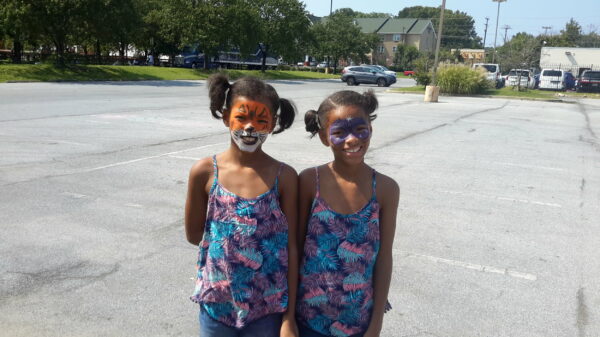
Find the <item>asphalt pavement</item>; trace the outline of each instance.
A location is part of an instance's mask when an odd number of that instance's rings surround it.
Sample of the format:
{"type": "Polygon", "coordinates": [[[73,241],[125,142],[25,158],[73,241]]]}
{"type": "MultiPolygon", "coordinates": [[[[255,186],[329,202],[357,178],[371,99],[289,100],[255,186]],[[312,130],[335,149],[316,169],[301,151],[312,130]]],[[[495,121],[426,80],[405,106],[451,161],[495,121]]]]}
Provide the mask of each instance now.
{"type": "MultiPolygon", "coordinates": [[[[600,101],[583,99],[565,103],[465,97],[440,97],[440,103],[424,103],[422,95],[390,93],[373,86],[349,87],[337,80],[314,81],[271,81],[282,97],[293,99],[300,113],[291,129],[268,138],[264,151],[300,170],[332,160],[331,152],[304,131],[303,113],[317,107],[328,94],[341,89],[376,90],[380,102],[367,162],[400,183],[401,196],[394,248],[394,267],[389,299],[394,309],[385,316],[383,336],[500,336],[537,337],[560,336],[595,337],[600,335],[600,101]]],[[[29,83],[0,84],[0,336],[197,336],[197,306],[188,299],[193,291],[197,248],[186,242],[182,223],[188,172],[195,160],[225,150],[229,143],[228,129],[210,116],[205,81],[150,81],[146,82],[29,83]]],[[[412,80],[402,79],[392,87],[413,85],[412,80]]]]}

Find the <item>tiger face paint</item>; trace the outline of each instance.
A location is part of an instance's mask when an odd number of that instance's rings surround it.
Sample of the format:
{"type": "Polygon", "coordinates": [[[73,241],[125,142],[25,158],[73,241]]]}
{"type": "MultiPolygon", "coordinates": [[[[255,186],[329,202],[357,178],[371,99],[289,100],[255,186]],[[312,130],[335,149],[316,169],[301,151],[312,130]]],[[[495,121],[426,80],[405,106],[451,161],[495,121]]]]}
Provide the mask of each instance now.
{"type": "Polygon", "coordinates": [[[229,125],[232,139],[240,150],[247,152],[253,152],[261,145],[265,142],[267,137],[272,130],[274,121],[270,109],[263,103],[256,101],[240,98],[235,100],[234,105],[230,108],[229,125]]]}

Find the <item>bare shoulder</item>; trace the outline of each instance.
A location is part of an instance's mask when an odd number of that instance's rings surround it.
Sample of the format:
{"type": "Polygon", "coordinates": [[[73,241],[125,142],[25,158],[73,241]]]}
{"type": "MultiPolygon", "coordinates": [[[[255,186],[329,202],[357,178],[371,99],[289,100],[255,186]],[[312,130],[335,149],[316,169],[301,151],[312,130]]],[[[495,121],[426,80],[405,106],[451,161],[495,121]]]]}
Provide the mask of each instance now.
{"type": "Polygon", "coordinates": [[[297,171],[294,168],[287,164],[283,163],[281,174],[282,179],[297,179],[298,175],[297,171]]]}
{"type": "Polygon", "coordinates": [[[315,195],[316,191],[316,171],[314,167],[313,167],[302,170],[298,177],[299,190],[299,194],[304,196],[311,197],[311,198],[315,195]]]}
{"type": "Polygon", "coordinates": [[[194,164],[190,170],[190,183],[194,182],[199,183],[205,182],[212,176],[213,172],[213,162],[212,157],[207,157],[201,159],[194,163],[194,164]]]}
{"type": "Polygon", "coordinates": [[[396,181],[392,178],[384,174],[378,172],[376,178],[378,200],[380,196],[382,201],[391,201],[397,203],[399,198],[400,192],[400,188],[396,181]]]}

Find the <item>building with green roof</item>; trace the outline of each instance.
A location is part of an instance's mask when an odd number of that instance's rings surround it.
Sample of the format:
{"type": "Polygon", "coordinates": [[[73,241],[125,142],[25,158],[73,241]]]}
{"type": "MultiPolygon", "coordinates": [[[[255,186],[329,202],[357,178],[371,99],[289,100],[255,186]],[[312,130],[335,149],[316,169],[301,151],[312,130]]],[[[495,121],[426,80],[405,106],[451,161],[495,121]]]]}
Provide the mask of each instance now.
{"type": "Polygon", "coordinates": [[[397,46],[400,44],[415,46],[420,52],[433,52],[435,49],[435,45],[437,37],[431,20],[425,19],[401,18],[356,18],[355,22],[361,29],[363,33],[376,33],[380,38],[381,42],[377,48],[371,53],[372,63],[376,63],[388,65],[392,65],[397,46]]]}

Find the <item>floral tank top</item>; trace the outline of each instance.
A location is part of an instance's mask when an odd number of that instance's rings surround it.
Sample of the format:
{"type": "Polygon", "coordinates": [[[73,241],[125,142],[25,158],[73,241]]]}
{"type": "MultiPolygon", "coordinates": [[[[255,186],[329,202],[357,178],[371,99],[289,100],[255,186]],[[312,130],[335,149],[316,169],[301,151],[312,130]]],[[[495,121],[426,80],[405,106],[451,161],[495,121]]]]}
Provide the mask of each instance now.
{"type": "Polygon", "coordinates": [[[373,170],[372,185],[372,197],[362,209],[355,213],[346,215],[335,212],[320,195],[318,167],[316,171],[316,192],[307,226],[307,231],[304,248],[304,256],[301,264],[297,311],[298,320],[306,326],[317,332],[326,336],[344,337],[365,333],[370,322],[373,303],[373,273],[380,243],[379,218],[379,205],[376,199],[376,172],[373,170]]]}
{"type": "Polygon", "coordinates": [[[213,156],[214,180],[209,194],[207,214],[203,238],[199,246],[196,287],[191,299],[200,304],[209,316],[216,320],[232,327],[241,328],[252,322],[269,314],[287,311],[288,297],[287,269],[288,265],[288,225],[287,220],[279,205],[278,182],[283,163],[280,167],[274,185],[270,190],[255,198],[247,199],[226,190],[218,181],[218,169],[215,155],[213,156]]]}

